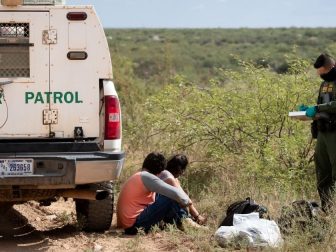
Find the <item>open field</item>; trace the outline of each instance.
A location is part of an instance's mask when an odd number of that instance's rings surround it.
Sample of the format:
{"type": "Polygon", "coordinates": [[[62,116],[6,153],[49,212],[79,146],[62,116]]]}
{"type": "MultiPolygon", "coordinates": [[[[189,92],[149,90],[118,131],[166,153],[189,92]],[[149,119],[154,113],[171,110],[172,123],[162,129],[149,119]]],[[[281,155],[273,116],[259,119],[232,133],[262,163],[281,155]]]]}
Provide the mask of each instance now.
{"type": "Polygon", "coordinates": [[[145,250],[150,251],[170,251],[180,249],[180,251],[187,251],[194,248],[193,239],[174,229],[169,230],[165,232],[156,232],[148,235],[128,236],[123,234],[122,230],[116,229],[114,221],[110,230],[102,234],[81,232],[75,220],[75,209],[72,200],[66,201],[62,199],[58,202],[49,207],[41,207],[37,204],[33,202],[16,206],[5,215],[0,222],[0,251],[52,251],[56,252],[61,251],[87,251],[141,251],[145,250]],[[180,235],[184,242],[186,242],[184,247],[178,248],[178,244],[170,237],[176,237],[180,235]]]}
{"type": "MultiPolygon", "coordinates": [[[[181,182],[200,211],[208,217],[208,230],[189,229],[184,233],[170,227],[164,232],[155,231],[147,236],[141,235],[130,237],[123,235],[121,230],[116,230],[114,222],[110,231],[103,234],[88,234],[80,231],[80,225],[75,223],[74,205],[72,201],[54,203],[49,207],[41,207],[33,202],[16,206],[0,225],[0,251],[199,251],[226,251],[216,245],[213,235],[229,204],[249,196],[267,207],[271,218],[278,219],[282,207],[297,199],[318,200],[315,184],[315,173],[313,159],[315,140],[311,140],[309,124],[288,119],[288,112],[296,109],[299,104],[314,104],[320,81],[311,66],[312,60],[323,51],[336,55],[336,29],[325,29],[294,28],[290,29],[260,29],[126,30],[106,30],[112,57],[116,84],[123,107],[123,140],[127,158],[122,175],[115,187],[116,199],[121,184],[134,172],[140,169],[144,157],[151,151],[161,151],[168,157],[174,153],[186,153],[191,163],[181,182]]],[[[311,232],[294,231],[290,236],[286,236],[284,246],[280,251],[334,251],[336,247],[334,215],[326,219],[330,228],[317,227],[317,231],[324,230],[322,240],[311,239],[311,232]]]]}
{"type": "Polygon", "coordinates": [[[134,248],[133,244],[142,243],[137,248],[148,249],[152,251],[160,251],[164,246],[161,242],[155,243],[161,238],[153,236],[149,239],[136,238],[123,235],[121,230],[115,230],[115,223],[110,230],[103,234],[88,234],[80,231],[75,220],[75,209],[72,201],[67,202],[61,201],[56,203],[49,207],[41,207],[33,202],[22,205],[15,206],[15,208],[6,214],[6,219],[1,221],[0,236],[1,251],[95,251],[122,251],[134,248]]]}

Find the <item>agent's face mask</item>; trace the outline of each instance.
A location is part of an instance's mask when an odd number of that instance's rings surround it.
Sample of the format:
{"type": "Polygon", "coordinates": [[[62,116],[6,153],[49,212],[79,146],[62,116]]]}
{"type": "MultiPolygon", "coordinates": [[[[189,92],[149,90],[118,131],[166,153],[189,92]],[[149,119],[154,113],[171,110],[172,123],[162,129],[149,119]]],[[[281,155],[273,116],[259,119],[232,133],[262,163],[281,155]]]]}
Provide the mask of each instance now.
{"type": "Polygon", "coordinates": [[[336,80],[336,69],[334,66],[328,73],[322,74],[320,76],[322,79],[328,82],[330,82],[336,80]]]}

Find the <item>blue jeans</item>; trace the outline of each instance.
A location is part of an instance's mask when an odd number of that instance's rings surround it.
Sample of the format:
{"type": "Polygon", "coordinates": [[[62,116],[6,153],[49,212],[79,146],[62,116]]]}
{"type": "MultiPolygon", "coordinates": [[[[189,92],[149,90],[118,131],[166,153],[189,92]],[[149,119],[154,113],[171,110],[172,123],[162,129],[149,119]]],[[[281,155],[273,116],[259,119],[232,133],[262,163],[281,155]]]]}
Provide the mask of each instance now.
{"type": "Polygon", "coordinates": [[[185,209],[181,208],[177,202],[165,196],[161,195],[157,195],[155,202],[150,205],[146,208],[143,211],[137,218],[135,224],[131,227],[126,229],[125,232],[127,234],[136,234],[138,229],[143,229],[147,234],[154,225],[158,224],[162,221],[169,224],[181,224],[181,218],[187,217],[187,213],[185,209]]]}

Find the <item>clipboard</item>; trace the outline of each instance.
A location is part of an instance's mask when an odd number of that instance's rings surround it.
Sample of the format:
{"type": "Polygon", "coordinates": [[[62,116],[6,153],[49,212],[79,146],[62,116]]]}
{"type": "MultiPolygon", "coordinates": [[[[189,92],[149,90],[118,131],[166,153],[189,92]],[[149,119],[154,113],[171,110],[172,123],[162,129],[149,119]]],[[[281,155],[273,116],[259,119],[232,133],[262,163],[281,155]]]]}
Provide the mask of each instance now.
{"type": "Polygon", "coordinates": [[[289,112],[288,116],[293,119],[304,121],[309,121],[313,119],[311,118],[306,116],[306,111],[291,111],[293,112],[289,112]]]}

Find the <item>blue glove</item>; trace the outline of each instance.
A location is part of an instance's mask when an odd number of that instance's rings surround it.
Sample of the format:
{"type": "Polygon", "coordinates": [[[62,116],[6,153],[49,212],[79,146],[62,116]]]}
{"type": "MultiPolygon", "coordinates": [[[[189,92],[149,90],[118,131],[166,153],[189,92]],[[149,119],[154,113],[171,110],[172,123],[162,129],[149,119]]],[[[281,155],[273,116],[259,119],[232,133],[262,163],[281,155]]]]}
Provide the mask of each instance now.
{"type": "Polygon", "coordinates": [[[307,117],[311,117],[311,118],[315,117],[315,116],[317,112],[317,106],[311,106],[307,108],[306,111],[306,115],[307,117]]]}
{"type": "Polygon", "coordinates": [[[299,111],[306,111],[308,108],[309,107],[303,104],[301,104],[298,108],[299,111]]]}

